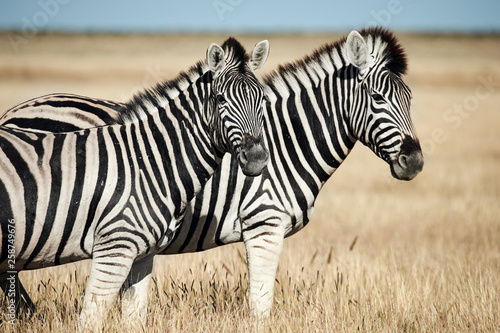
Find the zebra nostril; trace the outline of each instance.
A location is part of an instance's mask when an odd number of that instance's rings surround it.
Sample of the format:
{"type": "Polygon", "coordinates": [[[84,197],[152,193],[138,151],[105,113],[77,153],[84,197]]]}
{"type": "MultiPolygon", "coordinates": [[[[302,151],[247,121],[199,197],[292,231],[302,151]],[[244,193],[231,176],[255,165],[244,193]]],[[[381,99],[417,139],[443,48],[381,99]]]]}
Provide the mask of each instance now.
{"type": "Polygon", "coordinates": [[[248,160],[246,152],[243,150],[241,150],[239,154],[240,162],[244,165],[246,165],[248,162],[248,160]]]}
{"type": "Polygon", "coordinates": [[[408,162],[408,158],[407,156],[402,154],[402,155],[399,156],[399,161],[398,161],[400,166],[402,167],[400,168],[406,169],[408,165],[407,162],[408,162]]]}
{"type": "Polygon", "coordinates": [[[395,178],[403,180],[410,180],[414,178],[417,174],[422,171],[424,162],[422,154],[420,150],[417,150],[412,152],[404,154],[400,154],[396,161],[391,165],[391,170],[395,178]]]}

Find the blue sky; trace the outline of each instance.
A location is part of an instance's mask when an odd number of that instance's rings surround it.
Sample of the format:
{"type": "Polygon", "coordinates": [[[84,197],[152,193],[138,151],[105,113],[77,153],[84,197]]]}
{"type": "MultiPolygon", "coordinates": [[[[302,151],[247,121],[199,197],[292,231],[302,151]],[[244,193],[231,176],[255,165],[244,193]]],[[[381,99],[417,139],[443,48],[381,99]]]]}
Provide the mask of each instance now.
{"type": "Polygon", "coordinates": [[[500,32],[500,0],[481,0],[477,1],[453,0],[434,1],[430,0],[345,0],[341,1],[325,0],[310,1],[302,0],[210,0],[206,1],[198,0],[43,0],[24,1],[2,0],[0,7],[0,29],[10,29],[23,30],[28,33],[35,31],[56,31],[155,32],[233,32],[262,33],[285,32],[320,32],[343,31],[378,24],[397,31],[438,32],[500,32]]]}

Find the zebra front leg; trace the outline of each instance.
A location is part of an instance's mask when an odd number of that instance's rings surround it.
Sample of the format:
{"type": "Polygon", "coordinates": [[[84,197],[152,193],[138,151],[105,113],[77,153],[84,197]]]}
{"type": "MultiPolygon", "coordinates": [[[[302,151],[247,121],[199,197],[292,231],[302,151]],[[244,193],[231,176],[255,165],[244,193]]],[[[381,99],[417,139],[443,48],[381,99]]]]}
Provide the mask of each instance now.
{"type": "Polygon", "coordinates": [[[148,256],[138,261],[133,264],[127,279],[123,287],[122,300],[122,319],[131,322],[138,322],[144,325],[147,319],[147,304],[149,288],[151,277],[154,255],[148,255],[148,256]]]}
{"type": "Polygon", "coordinates": [[[92,261],[90,273],[86,288],[83,305],[79,321],[80,331],[99,331],[102,327],[102,323],[103,317],[107,315],[107,311],[110,307],[110,303],[116,299],[123,284],[131,269],[135,256],[129,249],[120,246],[116,245],[107,248],[112,248],[119,249],[120,253],[116,250],[111,252],[103,247],[101,251],[94,249],[94,253],[92,261]]]}
{"type": "Polygon", "coordinates": [[[274,291],[274,285],[277,268],[283,245],[284,232],[279,219],[269,219],[262,223],[257,223],[247,224],[246,222],[242,232],[247,254],[247,262],[249,274],[249,304],[251,313],[259,318],[264,318],[269,316],[273,301],[274,291]]]}

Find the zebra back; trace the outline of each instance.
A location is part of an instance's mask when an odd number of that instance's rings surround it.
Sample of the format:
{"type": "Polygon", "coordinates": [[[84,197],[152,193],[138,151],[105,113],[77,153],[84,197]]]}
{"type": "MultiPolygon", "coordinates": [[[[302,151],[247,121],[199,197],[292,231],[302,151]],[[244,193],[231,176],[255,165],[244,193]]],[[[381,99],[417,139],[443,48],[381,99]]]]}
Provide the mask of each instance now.
{"type": "Polygon", "coordinates": [[[119,123],[120,114],[124,113],[126,109],[126,104],[108,100],[91,98],[83,96],[72,94],[55,93],[31,99],[16,106],[6,111],[0,118],[0,124],[8,127],[28,130],[36,132],[45,132],[58,133],[69,132],[101,126],[110,125],[119,123]]]}

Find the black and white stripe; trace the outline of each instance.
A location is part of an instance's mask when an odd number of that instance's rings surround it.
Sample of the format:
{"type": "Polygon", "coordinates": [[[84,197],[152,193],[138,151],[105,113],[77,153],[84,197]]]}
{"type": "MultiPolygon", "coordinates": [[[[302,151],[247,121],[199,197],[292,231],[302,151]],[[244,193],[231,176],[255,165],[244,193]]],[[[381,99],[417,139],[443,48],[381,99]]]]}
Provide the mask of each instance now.
{"type": "Polygon", "coordinates": [[[199,251],[234,242],[245,241],[250,275],[250,299],[252,311],[258,315],[268,315],[272,303],[274,280],[284,238],[300,230],[311,218],[314,202],[323,184],[341,164],[358,140],[370,148],[390,165],[393,175],[399,179],[412,179],[422,169],[423,161],[419,143],[410,117],[411,92],[402,79],[406,71],[406,55],[394,35],[383,29],[375,28],[352,33],[340,41],[323,46],[313,54],[291,64],[280,66],[277,71],[267,76],[265,84],[266,101],[264,114],[265,122],[265,142],[270,151],[270,162],[261,177],[247,178],[239,171],[237,160],[226,155],[221,165],[204,188],[189,205],[180,228],[173,241],[162,253],[171,254],[199,251]]]}
{"type": "MultiPolygon", "coordinates": [[[[123,313],[145,315],[147,288],[153,263],[152,256],[161,251],[171,242],[180,224],[186,206],[211,176],[225,152],[231,152],[238,160],[244,173],[250,176],[259,175],[267,162],[267,153],[262,144],[262,111],[263,89],[253,73],[267,59],[268,41],[258,43],[251,58],[236,40],[231,38],[220,47],[213,43],[207,51],[207,61],[199,63],[175,80],[161,84],[138,95],[126,105],[74,96],[53,95],[30,101],[12,112],[21,114],[23,109],[38,108],[47,117],[42,124],[56,127],[61,133],[50,133],[23,123],[32,130],[21,129],[23,122],[6,121],[17,128],[0,126],[0,167],[1,237],[0,268],[14,270],[33,269],[92,258],[91,272],[87,286],[81,318],[82,324],[87,324],[89,317],[98,317],[102,310],[118,293],[127,278],[128,292],[124,297],[123,313]],[[14,268],[8,266],[8,221],[14,220],[16,229],[15,238],[16,259],[14,268]],[[91,127],[75,131],[65,119],[57,119],[62,111],[78,119],[88,119],[91,127]],[[104,126],[89,120],[97,117],[107,121],[119,110],[116,124],[104,126]],[[67,112],[65,107],[79,109],[78,116],[67,112]],[[168,96],[170,90],[177,90],[175,99],[168,96]],[[95,113],[97,104],[105,106],[95,113]]],[[[36,127],[41,119],[36,116],[32,122],[36,127]]],[[[72,126],[82,126],[77,121],[72,126]]]]}
{"type": "Polygon", "coordinates": [[[51,132],[56,133],[69,132],[111,124],[116,124],[120,114],[125,112],[127,106],[123,103],[119,103],[107,100],[97,99],[71,94],[51,94],[35,98],[22,103],[12,108],[0,117],[0,124],[13,128],[25,129],[37,132],[51,132]]]}

